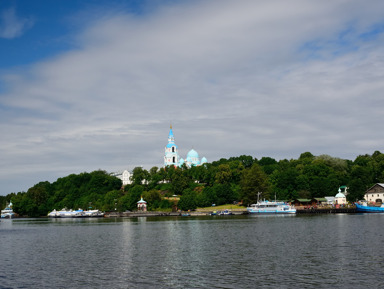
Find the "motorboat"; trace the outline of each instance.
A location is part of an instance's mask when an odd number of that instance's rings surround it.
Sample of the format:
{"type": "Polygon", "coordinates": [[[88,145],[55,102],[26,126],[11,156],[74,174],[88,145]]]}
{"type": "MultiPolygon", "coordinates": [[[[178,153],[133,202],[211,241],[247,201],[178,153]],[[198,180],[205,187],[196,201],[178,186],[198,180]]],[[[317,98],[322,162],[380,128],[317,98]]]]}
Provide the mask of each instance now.
{"type": "Polygon", "coordinates": [[[287,203],[278,201],[260,201],[255,204],[250,205],[247,209],[248,213],[253,214],[294,214],[296,213],[296,209],[292,206],[287,203]]]}
{"type": "Polygon", "coordinates": [[[222,211],[220,211],[219,210],[218,215],[232,215],[232,212],[230,210],[226,209],[222,211]]]}
{"type": "Polygon", "coordinates": [[[13,211],[12,207],[13,205],[11,201],[5,208],[6,209],[1,210],[1,218],[11,218],[15,217],[16,214],[13,211]]]}

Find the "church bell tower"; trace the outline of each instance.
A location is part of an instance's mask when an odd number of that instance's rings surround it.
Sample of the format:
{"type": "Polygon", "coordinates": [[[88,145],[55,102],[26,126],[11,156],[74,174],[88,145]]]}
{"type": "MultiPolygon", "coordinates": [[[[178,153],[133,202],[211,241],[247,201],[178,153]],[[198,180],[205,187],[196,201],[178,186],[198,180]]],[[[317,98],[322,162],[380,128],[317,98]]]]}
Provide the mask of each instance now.
{"type": "Polygon", "coordinates": [[[165,168],[167,166],[173,165],[174,166],[178,166],[179,162],[178,148],[174,141],[174,137],[172,127],[172,125],[171,124],[168,139],[168,143],[165,148],[164,163],[165,168]]]}

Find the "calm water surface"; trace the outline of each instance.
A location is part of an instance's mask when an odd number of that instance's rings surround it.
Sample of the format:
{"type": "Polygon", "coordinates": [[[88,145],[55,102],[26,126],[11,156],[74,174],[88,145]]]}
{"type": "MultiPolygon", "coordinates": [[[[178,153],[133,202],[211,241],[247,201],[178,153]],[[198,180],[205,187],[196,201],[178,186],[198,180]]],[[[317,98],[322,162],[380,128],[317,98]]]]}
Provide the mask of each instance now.
{"type": "Polygon", "coordinates": [[[383,259],[382,251],[384,240],[383,226],[384,214],[356,214],[351,215],[282,216],[183,217],[140,218],[134,219],[26,219],[0,220],[0,288],[384,288],[383,259]]]}

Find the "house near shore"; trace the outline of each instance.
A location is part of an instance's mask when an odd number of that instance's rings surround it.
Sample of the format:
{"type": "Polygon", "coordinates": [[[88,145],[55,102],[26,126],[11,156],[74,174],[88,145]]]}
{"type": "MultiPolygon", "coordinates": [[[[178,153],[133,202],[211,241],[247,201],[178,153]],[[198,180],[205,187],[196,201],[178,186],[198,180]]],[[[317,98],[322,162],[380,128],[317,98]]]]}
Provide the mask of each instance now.
{"type": "Polygon", "coordinates": [[[384,195],[384,183],[378,183],[368,189],[365,194],[364,197],[365,200],[372,203],[383,203],[384,195]]]}
{"type": "Polygon", "coordinates": [[[327,197],[323,197],[327,200],[327,205],[334,205],[335,203],[335,197],[333,196],[325,196],[327,197]]]}
{"type": "Polygon", "coordinates": [[[143,200],[143,197],[141,197],[141,198],[137,203],[137,207],[138,211],[141,211],[146,212],[147,210],[147,202],[143,200]]]}
{"type": "Polygon", "coordinates": [[[347,204],[346,196],[342,193],[340,191],[337,195],[336,193],[335,199],[335,203],[336,205],[340,205],[347,204]]]}
{"type": "Polygon", "coordinates": [[[327,203],[327,199],[323,198],[314,198],[310,199],[294,199],[292,203],[297,207],[298,207],[305,206],[303,207],[314,206],[312,207],[324,205],[327,203]]]}
{"type": "Polygon", "coordinates": [[[311,199],[296,199],[292,201],[292,204],[296,207],[305,206],[309,206],[311,203],[311,199]]]}

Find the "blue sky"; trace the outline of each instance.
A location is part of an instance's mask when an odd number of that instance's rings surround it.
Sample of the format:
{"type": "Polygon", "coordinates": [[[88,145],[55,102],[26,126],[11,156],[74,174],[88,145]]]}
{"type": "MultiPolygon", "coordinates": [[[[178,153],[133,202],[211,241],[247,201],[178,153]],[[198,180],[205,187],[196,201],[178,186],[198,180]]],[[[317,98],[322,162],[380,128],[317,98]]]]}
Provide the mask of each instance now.
{"type": "Polygon", "coordinates": [[[68,174],[103,169],[110,172],[142,166],[148,169],[161,164],[171,122],[181,158],[192,148],[210,161],[245,154],[259,158],[267,156],[279,159],[298,158],[301,153],[308,151],[316,155],[324,154],[353,160],[359,155],[383,150],[383,138],[380,134],[384,102],[384,49],[384,1],[332,1],[282,0],[260,1],[250,0],[234,1],[224,0],[198,1],[186,0],[142,1],[0,0],[0,194],[23,191],[41,181],[53,181],[68,174]]]}

